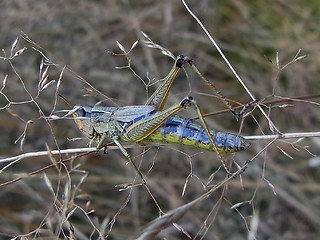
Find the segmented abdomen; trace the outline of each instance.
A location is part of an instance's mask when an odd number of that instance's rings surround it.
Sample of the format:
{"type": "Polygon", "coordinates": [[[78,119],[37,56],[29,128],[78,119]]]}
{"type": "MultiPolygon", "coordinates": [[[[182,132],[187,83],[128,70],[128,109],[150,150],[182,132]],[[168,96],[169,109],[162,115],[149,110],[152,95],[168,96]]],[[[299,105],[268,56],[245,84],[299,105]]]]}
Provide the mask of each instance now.
{"type": "MultiPolygon", "coordinates": [[[[176,144],[199,148],[211,151],[213,151],[212,145],[206,133],[204,128],[201,124],[193,122],[189,119],[175,115],[170,117],[167,121],[154,132],[142,141],[148,141],[161,143],[176,144]]],[[[210,130],[213,139],[220,153],[229,153],[244,150],[250,145],[244,138],[238,135],[211,130],[210,130]]]]}

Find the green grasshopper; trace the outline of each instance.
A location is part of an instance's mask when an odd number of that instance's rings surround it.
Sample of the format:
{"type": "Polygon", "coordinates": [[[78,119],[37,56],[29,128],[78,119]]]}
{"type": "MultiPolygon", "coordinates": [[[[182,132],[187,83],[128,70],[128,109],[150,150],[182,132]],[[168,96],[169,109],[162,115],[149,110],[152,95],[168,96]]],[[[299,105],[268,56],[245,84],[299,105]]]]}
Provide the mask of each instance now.
{"type": "Polygon", "coordinates": [[[153,94],[147,101],[145,105],[138,105],[119,107],[84,106],[80,105],[76,105],[73,109],[74,119],[79,129],[87,136],[91,139],[90,144],[93,140],[98,142],[96,149],[106,148],[105,139],[111,139],[119,148],[126,158],[130,161],[141,178],[145,182],[144,178],[132,160],[130,155],[122,145],[121,142],[152,142],[183,145],[217,152],[223,166],[229,174],[230,172],[221,154],[235,152],[247,149],[250,144],[242,136],[212,130],[208,128],[200,109],[192,97],[186,97],[179,103],[167,109],[163,110],[175,77],[186,61],[192,66],[193,62],[183,55],[177,57],[174,65],[167,76],[163,80],[161,84],[153,94]],[[196,123],[189,119],[176,115],[180,111],[193,105],[196,109],[202,124],[196,123]]]}

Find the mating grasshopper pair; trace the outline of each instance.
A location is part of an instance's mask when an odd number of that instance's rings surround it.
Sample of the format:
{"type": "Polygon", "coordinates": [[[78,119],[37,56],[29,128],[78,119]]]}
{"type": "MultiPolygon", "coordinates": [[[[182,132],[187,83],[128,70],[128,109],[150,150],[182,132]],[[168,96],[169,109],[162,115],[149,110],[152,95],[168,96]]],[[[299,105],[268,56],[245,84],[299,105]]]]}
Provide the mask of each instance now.
{"type": "Polygon", "coordinates": [[[186,97],[179,103],[167,109],[163,110],[166,101],[174,80],[179,71],[187,61],[193,67],[193,62],[183,55],[177,57],[174,65],[169,73],[164,79],[161,84],[153,94],[147,101],[145,105],[139,105],[119,107],[84,106],[76,105],[73,110],[75,121],[79,129],[92,140],[98,141],[97,150],[106,146],[105,139],[111,139],[117,145],[126,158],[130,161],[141,178],[145,182],[144,178],[136,166],[126,149],[122,146],[121,142],[152,142],[173,144],[177,144],[200,148],[217,152],[223,166],[229,174],[230,172],[221,154],[244,150],[250,145],[242,136],[211,130],[209,129],[206,123],[199,107],[192,97],[186,97]],[[193,122],[189,119],[176,115],[179,111],[193,105],[196,109],[202,124],[193,122]]]}

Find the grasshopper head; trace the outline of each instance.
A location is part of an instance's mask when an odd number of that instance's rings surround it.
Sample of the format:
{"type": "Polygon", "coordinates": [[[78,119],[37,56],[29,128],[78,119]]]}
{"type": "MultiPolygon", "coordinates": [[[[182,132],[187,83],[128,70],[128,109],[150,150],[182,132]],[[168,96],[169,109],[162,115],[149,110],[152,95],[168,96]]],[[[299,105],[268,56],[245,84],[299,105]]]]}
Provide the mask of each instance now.
{"type": "Polygon", "coordinates": [[[88,106],[75,105],[73,109],[74,111],[73,115],[75,122],[77,126],[86,136],[90,137],[93,135],[94,131],[93,127],[91,123],[91,113],[92,107],[88,106]]]}

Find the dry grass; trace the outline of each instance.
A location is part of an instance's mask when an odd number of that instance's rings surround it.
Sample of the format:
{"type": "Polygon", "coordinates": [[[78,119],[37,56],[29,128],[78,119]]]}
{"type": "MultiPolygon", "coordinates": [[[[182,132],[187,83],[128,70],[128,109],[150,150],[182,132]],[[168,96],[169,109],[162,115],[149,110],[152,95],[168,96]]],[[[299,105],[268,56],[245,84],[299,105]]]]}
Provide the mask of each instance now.
{"type": "MultiPolygon", "coordinates": [[[[94,104],[101,100],[106,106],[143,104],[154,90],[158,80],[167,74],[174,61],[157,50],[147,47],[140,41],[128,55],[114,56],[110,52],[122,53],[116,40],[128,50],[139,39],[143,39],[142,30],[156,43],[168,49],[176,55],[183,53],[193,59],[200,71],[218,87],[228,99],[244,104],[252,100],[198,24],[188,12],[181,2],[159,1],[27,1],[11,0],[0,3],[1,34],[0,46],[4,49],[0,64],[1,94],[0,98],[1,160],[0,234],[1,238],[42,239],[70,238],[83,239],[132,239],[139,236],[146,239],[318,239],[320,226],[319,191],[319,138],[315,137],[319,131],[319,36],[318,20],[320,13],[318,1],[291,1],[289,6],[281,0],[268,4],[249,1],[194,1],[188,4],[214,38],[250,92],[261,101],[261,109],[256,108],[241,122],[237,122],[199,77],[188,67],[178,76],[166,106],[179,102],[185,95],[192,95],[207,115],[206,119],[210,127],[255,138],[247,151],[227,156],[227,160],[236,160],[240,166],[248,159],[253,160],[241,177],[227,178],[215,153],[174,146],[151,146],[129,145],[129,151],[148,179],[146,186],[140,184],[133,186],[135,172],[119,151],[113,146],[105,153],[88,153],[89,149],[82,149],[83,153],[50,154],[2,161],[3,159],[29,153],[58,149],[63,150],[87,147],[88,140],[68,141],[82,135],[70,119],[47,121],[58,110],[71,108],[56,94],[61,94],[72,104],[94,104]],[[274,134],[275,127],[283,133],[294,133],[287,138],[276,140],[269,145],[272,139],[263,140],[258,136],[274,134]],[[261,110],[274,122],[273,128],[261,110]],[[304,138],[310,132],[314,137],[304,138]]],[[[197,117],[193,111],[186,111],[186,116],[197,117]]]]}

